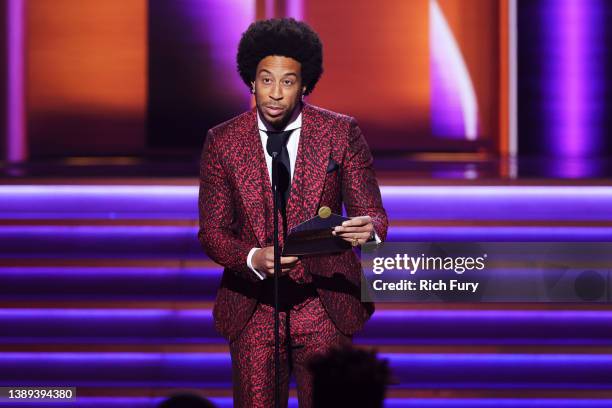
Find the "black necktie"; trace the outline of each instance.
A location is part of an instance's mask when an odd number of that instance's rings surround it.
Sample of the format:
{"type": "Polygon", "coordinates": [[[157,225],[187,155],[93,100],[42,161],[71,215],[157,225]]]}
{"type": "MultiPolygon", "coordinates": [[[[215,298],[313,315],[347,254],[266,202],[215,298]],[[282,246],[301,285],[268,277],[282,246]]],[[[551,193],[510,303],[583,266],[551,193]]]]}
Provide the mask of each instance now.
{"type": "Polygon", "coordinates": [[[290,174],[291,169],[288,151],[286,146],[289,138],[294,129],[284,131],[265,131],[268,135],[267,149],[268,153],[275,152],[279,152],[276,163],[277,163],[277,170],[279,198],[279,205],[283,221],[283,230],[285,237],[287,232],[286,213],[286,207],[290,191],[290,174]]]}

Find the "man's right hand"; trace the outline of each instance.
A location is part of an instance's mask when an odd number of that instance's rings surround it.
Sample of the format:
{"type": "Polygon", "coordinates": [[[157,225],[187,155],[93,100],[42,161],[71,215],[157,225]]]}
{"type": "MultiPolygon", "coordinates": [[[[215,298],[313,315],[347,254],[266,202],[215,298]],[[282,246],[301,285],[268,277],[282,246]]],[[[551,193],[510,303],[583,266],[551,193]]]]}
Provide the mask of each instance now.
{"type": "MultiPolygon", "coordinates": [[[[253,254],[251,262],[253,267],[258,271],[264,273],[268,276],[274,276],[274,246],[269,246],[256,250],[253,254]]],[[[286,257],[281,256],[280,261],[282,274],[286,273],[296,266],[300,259],[292,256],[286,257]]]]}

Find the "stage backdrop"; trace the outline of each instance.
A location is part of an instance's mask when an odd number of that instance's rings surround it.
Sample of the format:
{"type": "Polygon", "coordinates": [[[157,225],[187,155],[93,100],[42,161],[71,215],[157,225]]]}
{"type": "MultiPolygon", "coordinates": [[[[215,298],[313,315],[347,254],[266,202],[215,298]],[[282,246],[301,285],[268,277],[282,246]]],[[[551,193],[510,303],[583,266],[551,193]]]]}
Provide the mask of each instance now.
{"type": "Polygon", "coordinates": [[[373,151],[407,152],[420,151],[460,152],[471,151],[498,152],[503,119],[499,103],[505,99],[503,72],[505,65],[503,17],[506,1],[472,0],[468,4],[460,0],[387,0],[383,3],[364,0],[342,1],[318,0],[119,0],[93,1],[71,0],[39,0],[26,2],[26,57],[27,125],[30,151],[33,157],[52,156],[142,154],[152,150],[164,153],[174,150],[194,152],[200,151],[207,129],[252,107],[252,99],[236,73],[235,54],[241,33],[256,19],[289,16],[305,20],[319,32],[324,45],[324,75],[308,102],[357,117],[373,151]]]}
{"type": "Polygon", "coordinates": [[[480,149],[496,151],[499,137],[500,63],[500,12],[500,3],[487,0],[472,0],[469,7],[459,0],[386,0],[384,5],[366,0],[342,1],[317,0],[268,2],[276,6],[267,8],[258,1],[188,0],[177,2],[150,0],[149,5],[149,116],[149,141],[152,146],[194,146],[200,143],[204,130],[249,108],[252,102],[247,89],[236,74],[235,54],[240,35],[254,19],[283,15],[305,20],[318,32],[324,45],[324,73],[314,92],[307,100],[311,103],[357,117],[373,150],[386,151],[474,151],[480,149]]]}

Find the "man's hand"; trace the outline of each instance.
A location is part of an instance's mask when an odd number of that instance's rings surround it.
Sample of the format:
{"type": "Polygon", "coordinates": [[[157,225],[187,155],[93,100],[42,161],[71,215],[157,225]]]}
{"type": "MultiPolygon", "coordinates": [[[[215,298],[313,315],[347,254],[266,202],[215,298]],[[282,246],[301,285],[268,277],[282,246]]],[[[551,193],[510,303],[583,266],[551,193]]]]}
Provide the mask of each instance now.
{"type": "MultiPolygon", "coordinates": [[[[269,276],[274,276],[274,246],[269,246],[256,250],[254,253],[251,260],[253,268],[269,276]]],[[[282,274],[289,272],[292,268],[296,266],[299,261],[298,257],[285,257],[281,256],[280,261],[282,274]]]]}
{"type": "Polygon", "coordinates": [[[341,226],[335,227],[332,233],[351,243],[353,246],[362,245],[374,236],[374,229],[371,218],[370,216],[359,216],[355,217],[351,217],[351,219],[343,222],[341,226]]]}

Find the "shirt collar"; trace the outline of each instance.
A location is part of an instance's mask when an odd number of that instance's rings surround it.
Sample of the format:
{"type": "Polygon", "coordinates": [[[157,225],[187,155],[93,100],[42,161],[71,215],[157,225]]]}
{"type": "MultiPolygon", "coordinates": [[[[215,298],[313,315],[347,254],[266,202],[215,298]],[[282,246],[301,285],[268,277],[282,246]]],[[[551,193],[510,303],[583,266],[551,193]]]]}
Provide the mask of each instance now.
{"type": "MultiPolygon", "coordinates": [[[[300,112],[296,118],[288,123],[284,129],[282,130],[291,130],[299,128],[302,126],[302,112],[300,109],[300,112]]],[[[256,110],[257,114],[257,118],[259,130],[265,131],[271,129],[268,129],[263,121],[260,116],[259,110],[257,108],[256,110]]]]}

